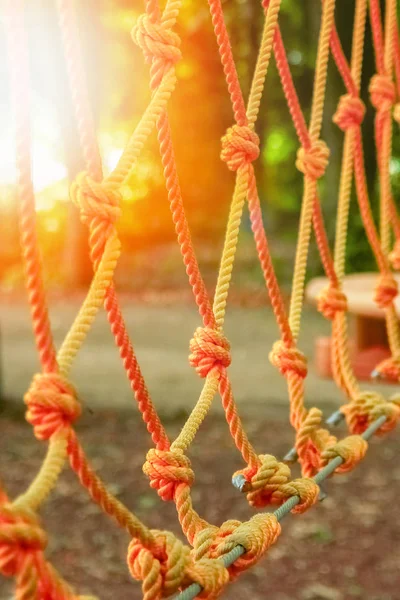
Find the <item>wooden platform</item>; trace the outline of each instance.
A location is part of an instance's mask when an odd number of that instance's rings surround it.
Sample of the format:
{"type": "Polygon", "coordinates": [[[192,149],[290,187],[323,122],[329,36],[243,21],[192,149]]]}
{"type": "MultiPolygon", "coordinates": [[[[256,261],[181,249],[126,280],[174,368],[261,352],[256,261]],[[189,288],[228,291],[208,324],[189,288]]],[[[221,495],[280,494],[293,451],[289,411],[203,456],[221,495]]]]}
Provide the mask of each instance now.
{"type": "MultiPolygon", "coordinates": [[[[372,371],[380,361],[390,356],[383,311],[375,303],[373,299],[375,289],[379,276],[378,272],[347,275],[343,283],[343,289],[348,301],[348,311],[352,316],[354,328],[350,344],[352,362],[356,376],[360,379],[369,379],[372,371]]],[[[331,376],[330,359],[330,338],[319,337],[315,343],[315,361],[317,370],[320,376],[327,377],[331,376]]],[[[306,288],[306,300],[315,305],[319,294],[328,284],[328,278],[321,277],[311,280],[306,288]]],[[[400,317],[400,296],[395,299],[396,312],[400,317]]],[[[400,275],[396,274],[395,278],[400,285],[400,275]]]]}

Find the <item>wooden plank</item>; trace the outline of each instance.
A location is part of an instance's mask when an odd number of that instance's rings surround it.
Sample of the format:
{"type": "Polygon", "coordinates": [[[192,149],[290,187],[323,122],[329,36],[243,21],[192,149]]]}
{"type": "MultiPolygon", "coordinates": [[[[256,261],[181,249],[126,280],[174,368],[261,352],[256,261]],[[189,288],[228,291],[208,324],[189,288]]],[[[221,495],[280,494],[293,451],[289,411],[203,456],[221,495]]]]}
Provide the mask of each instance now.
{"type": "MultiPolygon", "coordinates": [[[[375,288],[379,278],[379,273],[363,273],[361,274],[355,274],[347,275],[344,279],[343,286],[343,290],[347,297],[348,301],[348,308],[349,312],[356,315],[360,315],[374,319],[384,319],[384,311],[376,305],[373,298],[375,288]]],[[[328,279],[325,277],[318,277],[310,281],[306,287],[306,299],[311,303],[317,305],[317,298],[319,294],[328,284],[328,279]]],[[[400,315],[400,297],[395,298],[395,306],[398,317],[400,315]]],[[[394,276],[400,286],[400,274],[394,274],[394,276]]]]}

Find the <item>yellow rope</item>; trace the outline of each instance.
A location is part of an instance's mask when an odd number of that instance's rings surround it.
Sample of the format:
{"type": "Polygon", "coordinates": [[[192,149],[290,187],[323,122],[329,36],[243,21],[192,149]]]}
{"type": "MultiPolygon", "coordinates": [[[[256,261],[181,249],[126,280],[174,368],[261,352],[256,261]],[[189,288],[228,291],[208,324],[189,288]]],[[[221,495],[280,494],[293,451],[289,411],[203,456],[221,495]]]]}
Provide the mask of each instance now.
{"type": "Polygon", "coordinates": [[[95,273],[87,296],[58,353],[57,358],[61,374],[67,376],[70,370],[72,363],[83,343],[99,311],[103,304],[106,291],[112,282],[115,270],[120,253],[121,244],[115,231],[114,234],[107,240],[99,266],[95,273]]]}
{"type": "MultiPolygon", "coordinates": [[[[306,175],[304,181],[304,188],[296,254],[289,315],[289,320],[294,339],[297,340],[299,335],[303,302],[305,277],[312,222],[313,203],[317,187],[316,179],[310,177],[306,175]]],[[[312,143],[318,142],[322,121],[326,85],[327,67],[329,55],[329,40],[334,18],[335,0],[325,0],[323,4],[320,36],[318,46],[312,106],[310,124],[310,135],[312,143]]]]}
{"type": "Polygon", "coordinates": [[[53,489],[64,466],[67,453],[67,440],[66,433],[64,430],[50,439],[46,456],[37,475],[25,492],[15,499],[13,506],[20,509],[29,509],[37,511],[41,505],[47,498],[53,489]]]}
{"type": "MultiPolygon", "coordinates": [[[[218,329],[222,330],[224,322],[227,300],[243,210],[249,187],[251,164],[243,164],[238,170],[229,216],[214,299],[213,310],[218,329]]],[[[271,0],[265,21],[261,43],[248,103],[247,116],[250,128],[254,128],[259,109],[262,92],[272,52],[274,34],[277,22],[281,0],[271,0]]],[[[193,440],[201,424],[209,411],[218,388],[218,380],[215,374],[211,373],[207,377],[201,394],[187,422],[173,446],[187,449],[193,440]]]]}

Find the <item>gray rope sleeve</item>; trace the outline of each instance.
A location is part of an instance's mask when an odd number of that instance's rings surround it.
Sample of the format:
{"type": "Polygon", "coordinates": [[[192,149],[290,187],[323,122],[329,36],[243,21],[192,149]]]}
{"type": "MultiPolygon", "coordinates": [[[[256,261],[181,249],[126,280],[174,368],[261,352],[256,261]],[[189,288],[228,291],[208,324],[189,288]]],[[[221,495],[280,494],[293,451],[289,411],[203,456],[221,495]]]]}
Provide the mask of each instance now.
{"type": "MultiPolygon", "coordinates": [[[[338,456],[329,462],[322,470],[317,473],[313,479],[318,485],[326,479],[344,462],[342,458],[338,456]]],[[[301,501],[297,495],[290,498],[273,513],[279,522],[301,501]]],[[[238,545],[220,559],[216,559],[222,561],[225,567],[231,566],[241,555],[245,553],[245,547],[238,545]]],[[[202,590],[201,585],[194,583],[179,594],[174,597],[173,600],[193,600],[202,590]]],[[[386,416],[381,416],[370,425],[362,435],[365,440],[369,440],[375,433],[386,421],[386,416]]]]}

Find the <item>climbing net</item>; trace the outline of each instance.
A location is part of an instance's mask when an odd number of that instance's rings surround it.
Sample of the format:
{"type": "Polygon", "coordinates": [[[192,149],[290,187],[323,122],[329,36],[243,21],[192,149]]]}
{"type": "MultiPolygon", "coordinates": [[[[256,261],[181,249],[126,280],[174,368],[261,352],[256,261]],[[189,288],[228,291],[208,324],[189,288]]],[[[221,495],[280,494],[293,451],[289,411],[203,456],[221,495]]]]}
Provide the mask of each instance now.
{"type": "Polygon", "coordinates": [[[146,0],[146,10],[131,32],[150,66],[151,99],[114,171],[104,178],[83,68],[73,0],[57,0],[61,33],[78,130],[87,170],[71,185],[70,195],[89,231],[90,252],[94,273],[90,288],[72,326],[58,352],[54,347],[43,282],[35,219],[35,201],[31,175],[28,56],[23,0],[6,0],[6,16],[10,77],[15,110],[21,241],[34,333],[42,370],[33,379],[25,398],[26,417],[38,439],[47,442],[47,453],[42,466],[27,490],[13,501],[0,491],[0,573],[15,578],[17,600],[69,600],[89,598],[77,595],[45,558],[46,536],[39,522],[38,510],[50,494],[67,459],[92,500],[131,537],[126,558],[132,578],[141,581],[144,600],[154,600],[181,592],[180,598],[217,598],[229,581],[258,562],[280,535],[280,521],[287,512],[301,513],[311,508],[319,498],[319,483],[330,474],[348,472],[364,458],[370,436],[390,432],[400,419],[400,396],[388,400],[374,392],[361,390],[352,370],[349,354],[346,316],[347,304],[343,289],[349,209],[353,177],[360,212],[380,273],[374,300],[385,312],[392,357],[375,367],[380,376],[400,379],[400,330],[393,302],[398,290],[391,270],[400,268],[400,222],[391,192],[390,169],[393,118],[400,123],[400,49],[395,0],[386,0],[383,23],[379,0],[355,0],[351,60],[346,59],[334,23],[335,0],[323,0],[310,122],[307,127],[292,78],[278,21],[281,0],[262,0],[265,22],[247,106],[242,94],[220,0],[207,0],[232,106],[234,124],[222,138],[221,158],[236,177],[214,298],[209,298],[194,252],[182,198],[168,113],[168,103],[177,83],[175,65],[181,59],[180,40],[174,29],[183,1],[168,0],[162,12],[158,0],[146,0]],[[149,135],[156,128],[168,199],[182,257],[202,322],[191,339],[189,362],[204,382],[201,394],[177,438],[171,441],[153,405],[123,319],[113,279],[121,248],[116,224],[121,211],[121,187],[131,175],[149,135]],[[75,389],[69,380],[69,371],[99,310],[103,305],[139,410],[155,447],[148,452],[143,469],[162,501],[174,502],[187,546],[170,532],[147,529],[106,487],[91,466],[73,426],[82,411],[75,389]],[[270,361],[286,379],[295,444],[290,456],[299,462],[303,476],[292,480],[290,467],[273,456],[256,452],[241,423],[229,378],[230,346],[223,332],[226,307],[244,205],[246,200],[261,268],[281,336],[271,350],[270,361]],[[300,143],[295,167],[305,176],[290,306],[287,313],[274,268],[263,223],[253,164],[260,154],[256,125],[264,85],[272,54],[275,58],[287,104],[300,143]],[[207,522],[194,509],[190,491],[195,477],[187,453],[217,394],[221,397],[229,430],[246,466],[233,475],[233,483],[254,507],[276,506],[275,512],[259,512],[246,523],[231,519],[218,526],[207,522]],[[342,408],[324,426],[319,408],[306,408],[304,388],[308,362],[298,347],[309,242],[313,228],[329,285],[319,296],[318,309],[332,324],[332,367],[335,380],[345,399],[342,408]],[[321,136],[328,62],[331,53],[346,88],[332,119],[345,135],[338,197],[335,247],[329,247],[317,186],[328,165],[329,151],[321,136]],[[375,111],[375,137],[380,189],[379,231],[374,221],[366,182],[361,127],[365,111],[360,92],[365,26],[369,12],[377,72],[370,82],[370,98],[375,111]],[[327,427],[338,422],[345,417],[351,435],[339,440],[327,427]]]}

